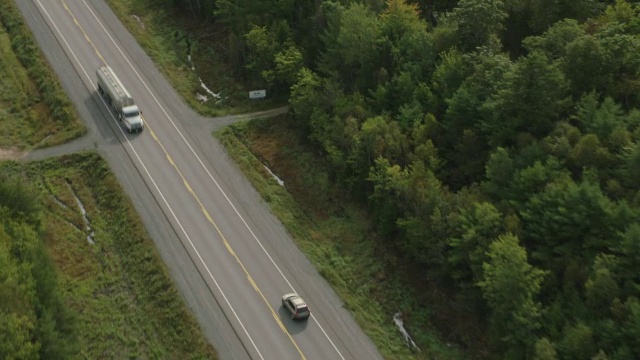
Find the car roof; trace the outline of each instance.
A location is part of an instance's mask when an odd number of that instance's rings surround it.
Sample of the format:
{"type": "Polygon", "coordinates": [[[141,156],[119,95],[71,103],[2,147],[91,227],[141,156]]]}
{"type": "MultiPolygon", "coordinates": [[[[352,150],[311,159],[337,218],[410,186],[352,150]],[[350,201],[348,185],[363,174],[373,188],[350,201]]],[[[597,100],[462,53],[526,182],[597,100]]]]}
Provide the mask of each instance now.
{"type": "Polygon", "coordinates": [[[283,297],[283,299],[287,299],[291,301],[297,308],[306,306],[306,304],[305,302],[298,294],[294,293],[288,293],[290,294],[285,294],[283,297]]]}
{"type": "Polygon", "coordinates": [[[306,305],[305,301],[300,297],[299,296],[291,298],[291,300],[296,307],[305,307],[306,305]]]}

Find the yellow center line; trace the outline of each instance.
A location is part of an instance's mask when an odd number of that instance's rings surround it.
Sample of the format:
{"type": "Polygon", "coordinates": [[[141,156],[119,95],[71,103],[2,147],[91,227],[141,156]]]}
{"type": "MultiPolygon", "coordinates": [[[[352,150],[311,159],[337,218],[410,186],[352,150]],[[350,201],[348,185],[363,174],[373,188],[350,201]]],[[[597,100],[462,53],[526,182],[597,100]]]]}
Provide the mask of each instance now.
{"type": "MultiPolygon", "coordinates": [[[[170,162],[182,180],[185,186],[200,206],[201,210],[207,219],[214,227],[216,231],[219,235],[228,251],[236,260],[242,269],[250,283],[263,300],[272,313],[272,315],[279,326],[288,337],[299,353],[302,359],[306,360],[306,358],[295,341],[286,329],[286,328],[274,310],[269,304],[267,299],[254,280],[223,234],[221,230],[212,218],[197,195],[195,193],[182,173],[175,162],[170,162]]],[[[168,158],[170,158],[170,155],[160,140],[155,135],[154,138],[168,158]]],[[[151,128],[147,122],[147,127],[151,128]]]]}
{"type": "Polygon", "coordinates": [[[88,35],[84,30],[75,16],[73,15],[68,6],[64,0],[61,0],[61,2],[66,11],[67,11],[73,20],[74,22],[83,34],[85,38],[88,42],[93,48],[95,52],[102,62],[106,65],[106,62],[101,54],[93,42],[88,35]]]}
{"type": "MultiPolygon", "coordinates": [[[[260,289],[246,268],[229,243],[216,223],[212,218],[198,197],[192,189],[190,185],[168,152],[151,127],[149,123],[145,121],[145,124],[152,137],[165,154],[168,161],[182,179],[183,183],[187,189],[193,196],[199,205],[208,222],[212,224],[218,234],[229,252],[236,260],[245,274],[249,282],[260,296],[269,309],[274,319],[280,328],[288,337],[300,355],[302,360],[306,360],[306,358],[296,342],[292,337],[274,310],[270,305],[264,294],[260,289]]],[[[76,18],[72,13],[64,0],[60,0],[66,10],[89,43],[94,49],[97,55],[104,64],[107,64],[103,57],[88,35],[81,26],[76,18]]]]}

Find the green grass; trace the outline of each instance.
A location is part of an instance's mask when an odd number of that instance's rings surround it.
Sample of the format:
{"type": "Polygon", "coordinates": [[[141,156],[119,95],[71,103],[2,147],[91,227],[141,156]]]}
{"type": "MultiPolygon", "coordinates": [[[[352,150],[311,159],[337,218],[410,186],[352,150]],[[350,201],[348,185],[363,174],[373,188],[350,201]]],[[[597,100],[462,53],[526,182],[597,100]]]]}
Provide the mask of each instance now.
{"type": "Polygon", "coordinates": [[[411,279],[410,270],[404,266],[404,262],[393,255],[392,244],[384,244],[373,230],[371,220],[365,211],[336,185],[331,182],[326,164],[312,151],[301,146],[288,118],[282,117],[236,124],[226,128],[215,134],[295,240],[298,245],[343,300],[359,324],[373,341],[386,359],[465,359],[465,354],[454,346],[447,345],[441,338],[430,320],[433,309],[423,303],[424,296],[419,296],[415,278],[411,279]],[[392,315],[398,311],[403,311],[405,326],[422,350],[418,354],[408,349],[399,331],[392,321],[392,315]],[[263,167],[263,162],[284,181],[286,189],[280,186],[263,167]]]}
{"type": "Polygon", "coordinates": [[[79,153],[77,154],[31,163],[0,162],[0,171],[7,174],[23,174],[37,190],[44,205],[45,243],[56,267],[59,279],[59,288],[66,306],[76,319],[75,328],[79,351],[78,358],[94,359],[101,358],[115,359],[136,358],[189,359],[216,359],[215,352],[204,338],[199,328],[173,285],[169,275],[131,204],[103,159],[95,153],[79,153]],[[75,196],[84,204],[92,230],[87,229],[75,196]],[[95,244],[90,244],[87,238],[91,231],[95,232],[95,244]]]}
{"type": "Polygon", "coordinates": [[[234,79],[231,69],[225,64],[223,34],[211,24],[201,24],[197,21],[178,12],[167,13],[167,5],[150,0],[107,0],[113,10],[176,90],[195,111],[207,116],[216,116],[264,110],[284,105],[284,103],[273,100],[251,101],[248,97],[249,88],[234,79]],[[203,104],[196,97],[197,92],[204,95],[205,91],[200,86],[198,75],[213,93],[220,93],[222,99],[217,103],[213,98],[203,104]],[[188,61],[187,35],[191,46],[192,60],[197,70],[197,76],[188,61]]]}
{"type": "Polygon", "coordinates": [[[0,33],[0,147],[10,147],[26,150],[60,144],[83,135],[86,131],[85,125],[81,123],[52,70],[47,66],[31,34],[23,22],[21,16],[12,0],[0,0],[0,33]]]}

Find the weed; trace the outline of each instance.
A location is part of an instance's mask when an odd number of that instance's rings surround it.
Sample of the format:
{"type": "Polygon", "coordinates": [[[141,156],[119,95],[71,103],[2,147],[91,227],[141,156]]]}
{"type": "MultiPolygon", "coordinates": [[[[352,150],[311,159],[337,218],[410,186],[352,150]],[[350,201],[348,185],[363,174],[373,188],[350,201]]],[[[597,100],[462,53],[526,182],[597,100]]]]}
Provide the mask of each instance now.
{"type": "Polygon", "coordinates": [[[64,302],[77,319],[77,333],[79,356],[87,358],[216,358],[215,352],[203,337],[196,323],[172,283],[167,271],[132,206],[103,159],[95,153],[85,152],[31,163],[0,162],[0,174],[23,174],[38,192],[44,208],[44,241],[60,278],[59,287],[64,302]],[[75,198],[84,206],[96,243],[88,242],[86,225],[75,198]]]}
{"type": "Polygon", "coordinates": [[[78,117],[52,70],[48,67],[31,34],[22,20],[21,16],[12,0],[0,0],[0,41],[0,92],[0,128],[2,132],[0,139],[0,147],[15,146],[21,149],[36,148],[60,144],[80,136],[86,132],[84,125],[78,121],[78,117]]]}

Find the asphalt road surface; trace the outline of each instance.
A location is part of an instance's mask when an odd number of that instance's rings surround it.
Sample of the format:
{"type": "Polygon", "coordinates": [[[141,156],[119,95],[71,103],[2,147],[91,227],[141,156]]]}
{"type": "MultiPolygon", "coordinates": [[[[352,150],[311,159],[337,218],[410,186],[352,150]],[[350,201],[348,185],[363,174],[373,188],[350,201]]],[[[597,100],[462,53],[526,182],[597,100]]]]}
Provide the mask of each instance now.
{"type": "Polygon", "coordinates": [[[282,226],[210,133],[214,127],[239,119],[235,117],[207,119],[194,113],[186,106],[105,3],[101,0],[18,0],[17,3],[45,54],[88,127],[90,133],[84,138],[57,149],[35,152],[26,159],[35,159],[80,148],[96,149],[105,157],[134,204],[186,302],[222,359],[382,359],[380,354],[326,282],[294,244],[282,226]],[[146,126],[142,133],[130,135],[124,132],[96,90],[96,69],[106,64],[111,66],[142,110],[146,126]],[[300,293],[308,302],[313,316],[307,322],[293,322],[281,306],[281,295],[293,291],[300,293]]]}

